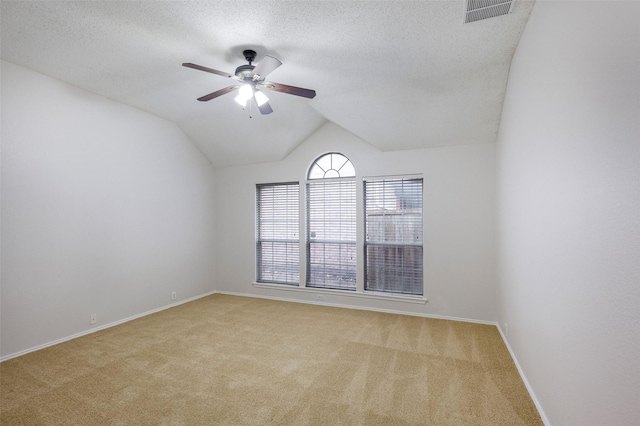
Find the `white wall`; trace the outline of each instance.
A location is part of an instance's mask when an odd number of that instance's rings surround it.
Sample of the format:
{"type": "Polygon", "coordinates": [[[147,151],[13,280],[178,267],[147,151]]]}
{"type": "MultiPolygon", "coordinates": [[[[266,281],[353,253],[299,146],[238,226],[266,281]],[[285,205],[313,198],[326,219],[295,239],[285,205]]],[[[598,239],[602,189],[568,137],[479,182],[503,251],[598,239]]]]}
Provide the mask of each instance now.
{"type": "MultiPolygon", "coordinates": [[[[251,284],[255,279],[255,183],[298,181],[304,186],[307,169],[317,157],[326,152],[337,151],[346,155],[354,164],[359,182],[365,176],[421,173],[424,177],[424,280],[425,295],[430,300],[424,305],[337,296],[333,294],[325,295],[324,302],[328,303],[488,321],[496,321],[495,264],[495,144],[484,144],[410,151],[382,152],[337,126],[329,123],[320,129],[281,162],[217,169],[217,183],[218,289],[222,291],[309,301],[316,300],[316,294],[257,288],[251,284]]],[[[359,253],[358,280],[362,279],[362,253],[359,253]]],[[[362,242],[362,224],[357,231],[362,242]]]]}
{"type": "Polygon", "coordinates": [[[5,357],[172,303],[171,292],[177,291],[177,301],[214,291],[215,216],[213,167],[174,124],[159,118],[3,61],[2,66],[2,211],[1,356],[5,357]],[[90,326],[90,313],[98,313],[98,324],[90,326]]]}
{"type": "Polygon", "coordinates": [[[525,375],[552,425],[637,425],[640,418],[640,176],[640,2],[550,2],[544,1],[536,3],[513,60],[503,113],[498,146],[500,324],[525,375]]]}

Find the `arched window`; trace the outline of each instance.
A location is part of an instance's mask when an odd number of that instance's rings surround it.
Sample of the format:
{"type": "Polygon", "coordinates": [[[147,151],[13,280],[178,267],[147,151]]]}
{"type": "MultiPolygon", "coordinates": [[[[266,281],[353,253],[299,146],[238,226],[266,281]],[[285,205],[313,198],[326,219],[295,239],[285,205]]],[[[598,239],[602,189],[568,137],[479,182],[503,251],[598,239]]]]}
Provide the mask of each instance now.
{"type": "Polygon", "coordinates": [[[318,179],[322,179],[344,177],[355,177],[355,170],[350,160],[340,153],[329,153],[318,158],[312,165],[309,170],[308,175],[308,180],[318,179]]]}
{"type": "Polygon", "coordinates": [[[307,258],[307,287],[342,289],[356,291],[356,183],[354,166],[347,157],[339,153],[328,153],[318,158],[309,169],[306,194],[307,238],[306,244],[307,258]]]}

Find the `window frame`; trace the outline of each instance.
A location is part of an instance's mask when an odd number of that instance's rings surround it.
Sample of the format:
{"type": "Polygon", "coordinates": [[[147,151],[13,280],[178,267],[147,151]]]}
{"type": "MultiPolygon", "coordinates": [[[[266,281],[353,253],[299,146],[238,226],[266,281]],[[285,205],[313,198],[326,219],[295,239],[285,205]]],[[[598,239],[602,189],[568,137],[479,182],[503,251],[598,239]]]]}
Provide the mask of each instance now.
{"type": "Polygon", "coordinates": [[[358,264],[357,259],[358,244],[357,233],[357,185],[355,169],[350,159],[342,153],[328,152],[317,157],[308,169],[307,174],[305,201],[306,256],[305,260],[306,270],[305,288],[328,289],[344,291],[357,291],[358,264]],[[316,196],[316,191],[326,193],[321,197],[316,196]],[[327,258],[333,258],[334,262],[327,262],[327,258]],[[327,190],[331,195],[330,199],[326,197],[327,190]],[[321,236],[316,236],[316,232],[320,232],[321,236]],[[346,214],[348,221],[343,220],[346,214]],[[322,172],[320,178],[319,168],[322,172]],[[322,262],[315,261],[320,258],[322,262]]]}
{"type": "Polygon", "coordinates": [[[339,290],[356,291],[358,266],[357,259],[358,244],[357,237],[357,186],[355,178],[330,178],[308,181],[306,187],[305,215],[306,219],[306,275],[305,286],[311,288],[321,288],[339,290]],[[325,235],[336,235],[336,229],[318,228],[318,222],[312,219],[314,208],[323,208],[322,217],[329,216],[329,220],[322,219],[322,222],[331,222],[331,219],[346,213],[352,218],[352,222],[345,223],[341,220],[338,225],[340,238],[324,238],[314,235],[318,230],[325,235]],[[312,205],[315,191],[326,191],[328,187],[330,191],[338,194],[339,199],[327,208],[326,203],[312,205]],[[353,199],[348,212],[343,211],[348,205],[342,197],[346,185],[351,186],[345,190],[353,193],[353,199]],[[314,262],[314,253],[317,247],[323,254],[325,268],[316,267],[321,263],[314,262]],[[326,263],[326,253],[336,250],[339,252],[337,261],[333,263],[326,263]],[[336,278],[333,282],[326,278],[332,272],[339,272],[341,274],[333,273],[336,278]],[[325,273],[325,279],[320,280],[316,273],[320,273],[320,268],[325,273]],[[353,234],[352,239],[345,239],[343,235],[353,234]],[[351,255],[351,262],[346,261],[346,256],[351,255]]]}
{"type": "MultiPolygon", "coordinates": [[[[306,170],[306,179],[302,181],[280,182],[256,184],[256,189],[260,186],[297,184],[299,201],[297,207],[298,218],[297,253],[297,274],[298,282],[284,282],[260,279],[258,271],[259,267],[259,239],[258,228],[259,224],[258,209],[256,204],[256,279],[253,283],[253,287],[274,290],[299,292],[315,294],[318,301],[325,301],[325,296],[333,294],[343,296],[379,300],[390,300],[403,303],[424,304],[428,301],[425,295],[424,241],[421,241],[422,261],[421,294],[410,294],[402,292],[385,292],[367,289],[366,279],[367,269],[367,234],[366,201],[365,180],[396,179],[420,178],[422,182],[423,203],[424,205],[424,180],[422,174],[385,175],[361,177],[357,176],[351,160],[343,154],[336,152],[328,152],[317,157],[306,170]],[[355,211],[354,219],[355,233],[355,240],[348,241],[355,246],[355,254],[352,259],[355,264],[355,285],[347,289],[343,287],[315,286],[310,281],[310,245],[309,208],[308,204],[309,184],[316,182],[336,182],[340,180],[352,181],[355,186],[353,202],[355,211]],[[349,162],[352,175],[347,178],[335,177],[310,178],[311,169],[316,162],[328,154],[338,154],[349,162]],[[300,239],[303,233],[305,237],[304,248],[300,239]],[[358,183],[358,178],[363,180],[362,187],[358,183]],[[301,189],[305,194],[300,194],[301,189]]],[[[422,219],[424,232],[424,213],[422,219]]]]}
{"type": "Polygon", "coordinates": [[[257,283],[264,283],[293,286],[300,286],[300,281],[300,182],[284,182],[256,184],[256,215],[255,278],[257,283]],[[285,188],[284,196],[285,204],[280,206],[275,205],[278,199],[282,199],[283,194],[274,197],[270,200],[273,204],[272,209],[272,232],[285,233],[284,238],[262,237],[266,230],[263,226],[268,219],[261,214],[266,210],[262,208],[263,200],[261,196],[265,188],[285,188]],[[271,248],[272,266],[279,260],[281,264],[284,263],[284,269],[277,274],[285,276],[284,280],[273,279],[277,273],[273,269],[269,277],[265,273],[266,265],[264,261],[265,253],[265,246],[271,244],[271,248]],[[279,228],[277,217],[286,219],[279,224],[284,224],[284,229],[279,228]],[[297,238],[290,238],[290,234],[297,235],[297,238]],[[290,256],[289,251],[296,253],[290,256]],[[291,196],[288,191],[294,191],[291,196]],[[294,279],[287,280],[290,276],[294,279]],[[281,251],[284,246],[284,253],[281,251]],[[293,212],[288,211],[293,208],[293,212]]]}
{"type": "Polygon", "coordinates": [[[363,262],[364,280],[363,291],[367,292],[424,297],[424,180],[422,175],[396,175],[394,176],[375,176],[363,178],[362,196],[363,208],[363,262]],[[377,201],[383,203],[383,208],[368,210],[368,202],[372,202],[368,196],[367,182],[371,184],[368,192],[380,196],[380,191],[393,190],[397,193],[391,197],[384,193],[377,201]],[[419,195],[414,194],[398,196],[396,182],[400,182],[400,187],[404,188],[404,182],[419,182],[419,195]],[[385,261],[381,267],[375,268],[376,255],[369,256],[369,248],[380,249],[385,260],[392,258],[396,263],[385,261]],[[373,217],[382,218],[376,222],[383,225],[385,235],[381,237],[371,237],[374,230],[370,225],[373,217]],[[396,203],[419,203],[419,207],[414,206],[387,209],[387,203],[392,200],[396,203]],[[411,242],[405,239],[411,233],[411,242]],[[389,241],[388,235],[394,236],[389,241]],[[385,189],[387,181],[390,186],[385,189]],[[376,275],[374,279],[370,279],[372,275],[376,275]],[[370,286],[371,280],[376,282],[370,286]],[[399,233],[401,239],[396,239],[399,233]],[[413,239],[417,235],[417,242],[413,239]],[[383,277],[378,280],[378,275],[383,277]]]}

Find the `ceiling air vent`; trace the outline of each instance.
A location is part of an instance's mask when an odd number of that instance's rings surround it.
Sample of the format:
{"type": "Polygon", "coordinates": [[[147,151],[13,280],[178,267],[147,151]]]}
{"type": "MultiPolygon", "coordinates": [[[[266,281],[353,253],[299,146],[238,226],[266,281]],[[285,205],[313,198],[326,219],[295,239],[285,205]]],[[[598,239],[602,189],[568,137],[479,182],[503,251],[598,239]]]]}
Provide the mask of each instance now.
{"type": "Polygon", "coordinates": [[[464,23],[467,23],[508,14],[512,11],[514,0],[466,0],[466,10],[464,23]]]}

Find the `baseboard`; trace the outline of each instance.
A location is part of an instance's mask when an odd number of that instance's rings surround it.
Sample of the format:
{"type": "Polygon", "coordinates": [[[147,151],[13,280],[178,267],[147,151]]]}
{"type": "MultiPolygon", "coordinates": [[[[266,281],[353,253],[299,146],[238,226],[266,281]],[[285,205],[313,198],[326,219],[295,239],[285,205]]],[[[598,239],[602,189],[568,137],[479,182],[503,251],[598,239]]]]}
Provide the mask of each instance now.
{"type": "Polygon", "coordinates": [[[0,362],[1,362],[27,354],[42,349],[80,337],[122,324],[136,319],[174,307],[186,303],[217,293],[214,291],[207,293],[183,300],[167,305],[139,314],[107,324],[65,337],[43,344],[2,357],[0,357],[0,362]]]}
{"type": "Polygon", "coordinates": [[[508,350],[510,355],[514,362],[521,378],[531,398],[534,403],[541,418],[545,426],[551,426],[550,422],[546,416],[542,406],[537,398],[520,365],[515,354],[512,349],[501,327],[497,323],[496,325],[503,341],[508,350]]]}
{"type": "Polygon", "coordinates": [[[290,298],[243,293],[239,293],[224,291],[219,291],[216,293],[237,296],[266,299],[315,305],[327,306],[343,308],[387,313],[423,317],[428,318],[449,320],[497,326],[497,322],[464,318],[436,315],[380,308],[368,307],[353,305],[313,301],[290,298]]]}

